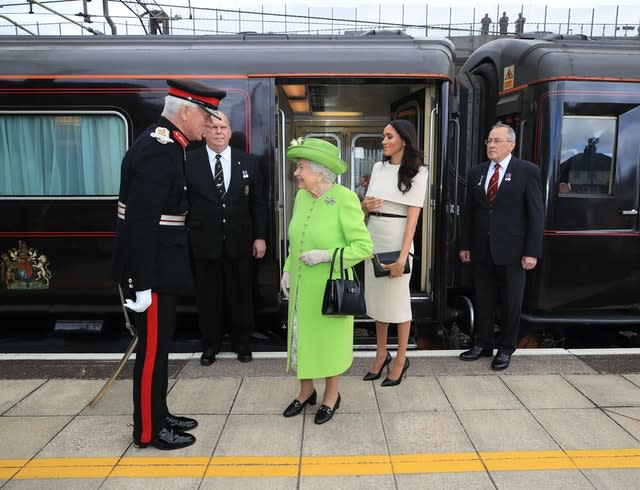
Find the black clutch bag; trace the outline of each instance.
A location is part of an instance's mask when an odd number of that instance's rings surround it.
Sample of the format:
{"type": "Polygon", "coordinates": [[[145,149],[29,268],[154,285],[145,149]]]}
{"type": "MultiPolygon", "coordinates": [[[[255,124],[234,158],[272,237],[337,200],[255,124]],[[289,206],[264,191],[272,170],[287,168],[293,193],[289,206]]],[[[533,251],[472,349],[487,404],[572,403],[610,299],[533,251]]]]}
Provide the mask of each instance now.
{"type": "Polygon", "coordinates": [[[329,279],[327,280],[322,303],[322,315],[362,315],[366,314],[366,307],[364,298],[364,294],[357,276],[353,270],[353,280],[348,279],[345,273],[343,262],[343,257],[344,249],[340,248],[335,250],[332,258],[329,279]],[[332,278],[338,250],[340,254],[340,278],[334,279],[332,278]]]}
{"type": "MultiPolygon", "coordinates": [[[[375,277],[381,277],[388,276],[391,272],[383,267],[382,268],[382,264],[388,265],[393,263],[397,261],[400,255],[400,251],[394,251],[388,252],[374,253],[372,257],[373,270],[375,277]]],[[[405,265],[403,273],[406,274],[410,273],[410,264],[408,260],[405,263],[405,265]]]]}

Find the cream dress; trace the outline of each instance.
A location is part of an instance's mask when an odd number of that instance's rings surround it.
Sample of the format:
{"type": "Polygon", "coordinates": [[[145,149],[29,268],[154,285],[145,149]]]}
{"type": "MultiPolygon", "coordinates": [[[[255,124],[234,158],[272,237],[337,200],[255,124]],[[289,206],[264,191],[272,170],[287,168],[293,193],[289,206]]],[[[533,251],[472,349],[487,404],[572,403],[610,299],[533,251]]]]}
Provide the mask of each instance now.
{"type": "MultiPolygon", "coordinates": [[[[386,323],[400,323],[412,320],[412,313],[409,287],[410,273],[397,278],[383,277],[375,277],[371,260],[365,260],[365,297],[368,316],[378,321],[386,323]]],[[[406,216],[408,206],[423,207],[426,196],[427,182],[427,168],[423,165],[413,179],[411,189],[406,193],[400,192],[397,187],[397,176],[400,165],[393,165],[388,162],[378,162],[374,166],[366,196],[383,198],[385,203],[375,212],[406,216]]],[[[384,217],[369,215],[367,227],[370,233],[374,248],[374,253],[397,251],[401,248],[407,218],[384,217]]],[[[408,259],[412,267],[412,260],[410,255],[408,259]]],[[[410,250],[413,254],[413,242],[410,250]]]]}

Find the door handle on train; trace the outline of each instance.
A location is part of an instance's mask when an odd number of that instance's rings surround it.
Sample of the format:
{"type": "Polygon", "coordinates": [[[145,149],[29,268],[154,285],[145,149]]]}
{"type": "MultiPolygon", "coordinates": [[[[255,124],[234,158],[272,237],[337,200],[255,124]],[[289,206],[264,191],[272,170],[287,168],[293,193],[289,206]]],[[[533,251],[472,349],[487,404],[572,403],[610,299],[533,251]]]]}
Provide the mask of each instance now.
{"type": "Polygon", "coordinates": [[[624,216],[625,215],[638,215],[638,210],[636,209],[632,209],[628,210],[619,210],[618,213],[624,216]]]}

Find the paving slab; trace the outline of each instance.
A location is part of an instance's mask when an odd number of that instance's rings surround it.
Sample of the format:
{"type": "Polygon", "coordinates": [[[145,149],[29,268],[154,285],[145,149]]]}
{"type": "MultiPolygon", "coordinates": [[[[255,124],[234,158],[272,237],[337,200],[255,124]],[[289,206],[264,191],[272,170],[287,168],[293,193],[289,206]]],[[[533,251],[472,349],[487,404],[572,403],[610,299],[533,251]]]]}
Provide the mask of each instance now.
{"type": "Polygon", "coordinates": [[[27,479],[23,480],[17,479],[13,479],[1,488],[9,490],[87,490],[100,489],[104,479],[54,479],[45,480],[37,479],[27,479]]]}
{"type": "MultiPolygon", "coordinates": [[[[239,387],[231,412],[233,414],[272,414],[272,416],[278,415],[282,418],[281,414],[288,405],[299,394],[299,383],[294,377],[248,377],[243,379],[239,387]]],[[[323,383],[320,383],[317,387],[320,396],[323,383]]]]}
{"type": "Polygon", "coordinates": [[[622,376],[618,375],[566,375],[565,378],[583,394],[599,406],[607,407],[616,406],[640,406],[640,388],[629,380],[622,376]]]}
{"type": "Polygon", "coordinates": [[[300,454],[301,447],[303,419],[301,415],[295,417],[287,418],[280,415],[264,414],[245,415],[231,414],[228,418],[224,427],[224,431],[215,449],[215,456],[260,456],[264,455],[279,456],[292,456],[300,454]]]}
{"type": "Polygon", "coordinates": [[[569,355],[540,355],[539,352],[544,350],[535,349],[535,355],[527,349],[520,349],[513,354],[509,367],[501,373],[506,376],[513,375],[524,375],[533,373],[537,375],[554,374],[594,374],[598,372],[581,359],[577,357],[569,355]]]}
{"type": "Polygon", "coordinates": [[[396,486],[392,475],[371,476],[367,475],[355,475],[351,476],[329,477],[321,477],[317,476],[311,477],[301,477],[299,490],[323,490],[330,489],[353,490],[395,490],[396,486]]]}
{"type": "Polygon", "coordinates": [[[630,490],[638,488],[638,482],[640,482],[640,469],[608,469],[604,470],[596,469],[583,470],[583,472],[595,488],[601,490],[617,490],[626,489],[630,490]]]}
{"type": "Polygon", "coordinates": [[[566,409],[532,410],[532,414],[558,444],[565,450],[620,448],[635,448],[640,447],[640,443],[598,408],[592,409],[566,409]]]}
{"type": "Polygon", "coordinates": [[[0,441],[4,441],[0,445],[0,459],[29,459],[38,453],[44,447],[69,423],[72,418],[71,416],[14,417],[0,417],[0,441]]]}
{"type": "Polygon", "coordinates": [[[38,379],[34,380],[0,380],[0,414],[4,413],[25,397],[37,389],[46,382],[46,379],[38,379]]]}
{"type": "MultiPolygon", "coordinates": [[[[286,358],[268,359],[263,359],[255,357],[252,362],[244,363],[237,361],[236,354],[230,353],[219,354],[213,364],[209,366],[201,366],[199,360],[201,353],[197,353],[194,358],[186,362],[180,373],[180,378],[212,378],[235,377],[239,378],[246,377],[271,377],[288,376],[286,369],[286,358]]],[[[296,377],[292,372],[291,376],[296,377]]]]}
{"type": "Polygon", "coordinates": [[[524,405],[530,409],[543,408],[590,408],[595,405],[585,397],[560,375],[515,375],[511,376],[503,376],[501,379],[524,405]]]}
{"type": "Polygon", "coordinates": [[[321,425],[315,425],[314,420],[315,412],[306,413],[304,423],[304,432],[302,442],[302,456],[333,455],[354,455],[387,454],[387,447],[379,414],[371,412],[359,413],[343,413],[339,409],[328,423],[321,425]]]}
{"type": "Polygon", "coordinates": [[[75,415],[87,406],[88,402],[93,398],[103,384],[102,380],[84,380],[70,379],[66,380],[54,379],[44,384],[10,409],[6,414],[12,416],[47,415],[75,415]]]}
{"type": "Polygon", "coordinates": [[[228,414],[235,400],[242,378],[211,378],[189,379],[182,378],[177,380],[169,392],[167,398],[167,404],[171,413],[178,415],[189,413],[194,414],[228,414]]]}
{"type": "Polygon", "coordinates": [[[631,435],[637,440],[640,441],[640,407],[616,407],[614,408],[603,409],[604,413],[610,417],[620,425],[631,435]]]}
{"type": "Polygon", "coordinates": [[[522,489],[553,489],[592,490],[593,487],[587,478],[578,470],[551,470],[549,471],[501,471],[491,472],[491,476],[499,490],[522,489]]]}
{"type": "Polygon", "coordinates": [[[408,412],[412,413],[417,412],[453,410],[435,376],[420,376],[418,377],[409,377],[398,386],[388,387],[383,387],[377,382],[373,384],[378,402],[380,411],[384,413],[393,412],[408,412]]]}
{"type": "Polygon", "coordinates": [[[463,428],[454,412],[419,412],[409,416],[405,413],[388,413],[382,414],[382,421],[389,451],[393,455],[416,453],[466,452],[475,450],[463,428]]]}
{"type": "Polygon", "coordinates": [[[208,488],[206,487],[199,487],[201,479],[197,478],[131,478],[109,477],[100,488],[100,490],[192,490],[196,490],[199,488],[208,488]]]}
{"type": "MultiPolygon", "coordinates": [[[[340,413],[351,413],[378,412],[379,408],[373,382],[362,381],[361,377],[351,376],[341,376],[338,389],[341,394],[341,405],[339,409],[340,413]]],[[[324,381],[321,381],[315,384],[318,395],[318,403],[320,403],[323,395],[324,381]]],[[[313,409],[313,413],[320,407],[317,404],[313,409]]]]}
{"type": "Polygon", "coordinates": [[[459,411],[458,415],[463,426],[476,449],[480,451],[515,451],[538,450],[557,450],[558,446],[527,410],[474,410],[472,411],[459,411]]]}
{"type": "MultiPolygon", "coordinates": [[[[199,425],[194,430],[190,431],[196,438],[196,443],[178,451],[167,451],[154,448],[150,446],[143,448],[139,448],[133,445],[132,440],[132,427],[128,427],[130,444],[125,456],[130,457],[157,457],[178,456],[182,457],[195,456],[210,456],[219,440],[227,417],[223,415],[198,415],[197,418],[199,425]]],[[[185,414],[188,416],[195,416],[192,414],[185,414]]]]}
{"type": "Polygon", "coordinates": [[[633,383],[637,386],[640,387],[640,374],[624,374],[623,376],[627,379],[633,383]]]}
{"type": "Polygon", "coordinates": [[[506,386],[499,376],[493,375],[487,375],[485,376],[439,376],[438,380],[444,391],[449,401],[455,410],[518,409],[524,408],[520,402],[506,386]]]}
{"type": "Polygon", "coordinates": [[[491,480],[486,472],[472,472],[468,473],[430,473],[411,475],[402,474],[396,475],[397,487],[398,490],[433,489],[442,490],[458,490],[462,489],[485,490],[494,490],[495,488],[491,480]]]}
{"type": "Polygon", "coordinates": [[[298,477],[271,477],[249,478],[227,478],[205,477],[199,489],[200,490],[248,490],[252,489],[267,490],[297,490],[298,477]]]}
{"type": "Polygon", "coordinates": [[[131,422],[131,416],[77,416],[38,453],[37,458],[44,458],[67,457],[67,458],[121,456],[127,449],[131,441],[131,428],[126,426],[131,422]]]}
{"type": "MultiPolygon", "coordinates": [[[[132,380],[123,380],[117,379],[111,385],[106,393],[93,407],[88,405],[81,412],[82,415],[127,415],[131,416],[133,412],[133,398],[132,396],[133,384],[132,380]]],[[[169,386],[176,381],[174,380],[169,380],[169,386]]]]}

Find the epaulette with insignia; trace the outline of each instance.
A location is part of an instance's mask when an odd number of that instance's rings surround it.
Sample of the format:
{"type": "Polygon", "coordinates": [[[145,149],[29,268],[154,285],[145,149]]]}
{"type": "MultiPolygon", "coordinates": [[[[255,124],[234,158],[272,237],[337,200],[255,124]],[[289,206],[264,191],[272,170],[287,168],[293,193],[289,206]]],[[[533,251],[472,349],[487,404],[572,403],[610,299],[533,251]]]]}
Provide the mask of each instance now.
{"type": "Polygon", "coordinates": [[[154,132],[150,133],[150,136],[156,139],[161,144],[173,143],[175,141],[170,138],[170,134],[168,129],[163,127],[157,127],[154,132]]]}

